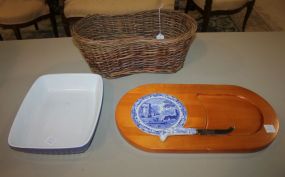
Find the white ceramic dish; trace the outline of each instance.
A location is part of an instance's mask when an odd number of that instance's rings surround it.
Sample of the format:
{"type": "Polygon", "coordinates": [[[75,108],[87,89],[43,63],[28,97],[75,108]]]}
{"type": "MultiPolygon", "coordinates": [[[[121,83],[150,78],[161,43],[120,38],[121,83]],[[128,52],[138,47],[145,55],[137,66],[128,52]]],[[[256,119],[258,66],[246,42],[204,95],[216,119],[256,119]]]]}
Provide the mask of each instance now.
{"type": "Polygon", "coordinates": [[[101,108],[103,93],[103,82],[101,76],[94,74],[52,74],[39,77],[34,83],[24,99],[12,125],[8,139],[8,144],[15,149],[34,152],[60,152],[77,153],[85,151],[89,146],[96,128],[101,108]]]}

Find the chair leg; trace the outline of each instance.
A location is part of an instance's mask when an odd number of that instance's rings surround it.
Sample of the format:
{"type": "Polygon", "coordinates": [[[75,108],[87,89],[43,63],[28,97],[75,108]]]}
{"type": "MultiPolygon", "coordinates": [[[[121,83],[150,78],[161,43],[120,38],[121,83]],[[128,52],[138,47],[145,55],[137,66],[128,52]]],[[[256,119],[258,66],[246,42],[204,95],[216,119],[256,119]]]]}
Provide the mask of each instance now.
{"type": "Polygon", "coordinates": [[[202,30],[200,31],[205,32],[208,30],[208,26],[211,14],[212,2],[212,0],[206,0],[204,8],[203,17],[203,19],[202,30]]]}
{"type": "Polygon", "coordinates": [[[0,41],[3,41],[2,35],[0,33],[0,41]]]}
{"type": "Polygon", "coordinates": [[[255,0],[253,0],[248,3],[248,4],[246,13],[244,19],[242,29],[242,31],[245,31],[246,25],[250,15],[253,9],[255,2],[255,0]]]}
{"type": "Polygon", "coordinates": [[[175,0],[174,3],[174,10],[179,10],[179,6],[180,2],[179,4],[180,0],[175,0]]]}
{"type": "Polygon", "coordinates": [[[68,20],[62,12],[61,18],[62,16],[62,21],[63,25],[66,35],[70,37],[71,35],[70,29],[70,25],[68,20]]]}
{"type": "Polygon", "coordinates": [[[204,13],[203,20],[202,27],[201,31],[203,32],[207,32],[208,28],[208,24],[209,24],[210,17],[208,13],[206,13],[205,15],[204,13]]]}
{"type": "Polygon", "coordinates": [[[38,24],[36,22],[34,25],[36,30],[38,31],[39,29],[38,24]]]}
{"type": "Polygon", "coordinates": [[[188,13],[189,10],[195,10],[195,4],[194,6],[193,0],[187,0],[186,5],[184,12],[187,13],[188,13]]]}
{"type": "Polygon", "coordinates": [[[20,29],[15,27],[14,29],[13,27],[13,30],[17,40],[22,40],[22,35],[21,37],[20,29]]]}
{"type": "Polygon", "coordinates": [[[185,10],[185,11],[183,12],[188,13],[188,10],[190,9],[188,9],[190,5],[190,0],[187,0],[185,10]]]}
{"type": "Polygon", "coordinates": [[[50,19],[52,26],[55,38],[56,37],[58,37],[58,33],[56,20],[54,14],[51,14],[50,17],[50,19]]]}

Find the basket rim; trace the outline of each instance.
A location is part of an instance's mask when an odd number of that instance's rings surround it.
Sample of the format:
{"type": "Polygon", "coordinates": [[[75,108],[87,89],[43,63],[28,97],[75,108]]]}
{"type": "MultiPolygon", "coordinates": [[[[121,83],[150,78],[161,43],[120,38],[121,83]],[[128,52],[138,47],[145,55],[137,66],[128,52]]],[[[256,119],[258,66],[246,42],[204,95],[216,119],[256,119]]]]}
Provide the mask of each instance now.
{"type": "MultiPolygon", "coordinates": [[[[140,42],[144,42],[163,43],[173,43],[174,41],[178,41],[184,38],[190,38],[194,36],[196,31],[197,31],[197,24],[196,20],[192,17],[191,16],[179,11],[175,10],[161,9],[161,13],[169,12],[171,13],[175,13],[181,15],[185,17],[192,22],[193,25],[192,25],[191,29],[186,32],[179,35],[174,38],[168,38],[161,40],[159,40],[155,38],[146,38],[141,36],[113,39],[95,40],[85,37],[82,36],[75,32],[77,24],[79,24],[81,20],[78,21],[72,26],[71,31],[73,37],[78,39],[79,40],[84,40],[85,43],[93,43],[95,42],[99,44],[108,44],[110,41],[120,43],[126,43],[124,42],[132,43],[133,40],[135,42],[133,43],[140,42]]],[[[155,10],[151,10],[136,12],[125,14],[116,15],[112,14],[108,15],[104,14],[95,14],[89,15],[83,18],[84,19],[90,18],[94,16],[108,17],[121,16],[131,15],[142,14],[148,12],[155,12],[159,11],[156,8],[155,10]]]]}

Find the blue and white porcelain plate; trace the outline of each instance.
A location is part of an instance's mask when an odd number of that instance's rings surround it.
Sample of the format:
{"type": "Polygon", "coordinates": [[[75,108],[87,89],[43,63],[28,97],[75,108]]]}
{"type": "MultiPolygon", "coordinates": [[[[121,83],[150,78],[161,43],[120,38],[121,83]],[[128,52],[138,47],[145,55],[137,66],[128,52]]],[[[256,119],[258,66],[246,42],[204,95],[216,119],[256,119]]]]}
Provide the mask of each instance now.
{"type": "Polygon", "coordinates": [[[177,127],[183,127],[186,121],[187,113],[186,109],[180,101],[176,98],[172,96],[165,94],[156,93],[148,95],[141,98],[136,101],[132,108],[131,114],[134,122],[139,129],[147,133],[155,135],[160,135],[162,131],[172,128],[177,127]]]}

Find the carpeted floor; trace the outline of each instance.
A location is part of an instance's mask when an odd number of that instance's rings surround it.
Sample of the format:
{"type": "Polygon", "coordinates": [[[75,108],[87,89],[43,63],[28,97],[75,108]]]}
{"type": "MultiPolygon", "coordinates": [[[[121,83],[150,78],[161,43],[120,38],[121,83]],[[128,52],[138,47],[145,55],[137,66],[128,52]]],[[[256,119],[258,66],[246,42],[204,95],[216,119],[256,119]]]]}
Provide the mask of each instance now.
{"type": "MultiPolygon", "coordinates": [[[[249,32],[261,32],[278,31],[282,31],[282,28],[280,27],[275,23],[269,19],[268,18],[264,18],[264,14],[259,8],[255,7],[248,21],[245,32],[246,31],[249,32]]],[[[245,10],[240,13],[235,14],[230,17],[233,21],[234,24],[240,29],[241,29],[243,20],[245,14],[245,10]]]]}
{"type": "MultiPolygon", "coordinates": [[[[229,16],[222,16],[212,17],[209,23],[208,32],[236,32],[241,31],[241,27],[245,11],[240,13],[235,15],[229,16]]],[[[25,39],[49,38],[53,37],[53,35],[49,20],[45,20],[38,23],[39,27],[39,31],[35,30],[34,26],[27,27],[21,29],[22,38],[25,39]]],[[[277,31],[281,29],[265,21],[259,13],[255,10],[254,10],[248,22],[247,26],[246,31],[277,31]]],[[[0,29],[0,33],[4,40],[15,40],[14,34],[12,30],[4,29],[6,30],[0,29]]],[[[195,18],[198,23],[198,32],[201,30],[200,25],[202,22],[201,15],[196,11],[190,11],[188,14],[195,18]]],[[[58,16],[57,19],[58,26],[59,36],[62,37],[66,36],[62,25],[60,16],[58,16]]]]}

